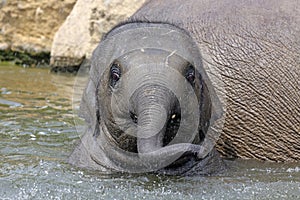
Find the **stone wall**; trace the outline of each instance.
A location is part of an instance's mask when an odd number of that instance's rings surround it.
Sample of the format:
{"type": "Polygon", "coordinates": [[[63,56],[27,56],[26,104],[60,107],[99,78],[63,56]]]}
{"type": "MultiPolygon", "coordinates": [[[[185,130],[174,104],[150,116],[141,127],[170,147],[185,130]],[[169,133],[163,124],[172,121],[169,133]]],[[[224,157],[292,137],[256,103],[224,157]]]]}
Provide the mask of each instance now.
{"type": "Polygon", "coordinates": [[[90,59],[93,51],[99,42],[102,35],[111,29],[114,25],[130,16],[143,4],[145,0],[78,0],[75,5],[72,11],[55,35],[51,50],[51,65],[55,67],[64,67],[80,65],[84,58],[90,59]]]}
{"type": "Polygon", "coordinates": [[[77,0],[0,0],[0,50],[24,51],[29,52],[50,52],[53,39],[55,33],[64,21],[71,11],[76,1],[77,0]]]}

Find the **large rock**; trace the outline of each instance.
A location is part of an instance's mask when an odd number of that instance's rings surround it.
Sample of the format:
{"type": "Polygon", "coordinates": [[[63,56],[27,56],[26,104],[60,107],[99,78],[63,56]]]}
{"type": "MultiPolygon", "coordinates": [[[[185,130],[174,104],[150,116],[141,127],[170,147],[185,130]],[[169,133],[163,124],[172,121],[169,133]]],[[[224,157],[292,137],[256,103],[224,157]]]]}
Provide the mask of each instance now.
{"type": "Polygon", "coordinates": [[[145,0],[78,0],[75,5],[72,11],[55,35],[51,51],[51,65],[55,67],[59,67],[78,66],[83,60],[85,58],[89,59],[91,56],[93,51],[99,42],[102,35],[111,29],[114,25],[130,16],[143,4],[145,0]]]}
{"type": "Polygon", "coordinates": [[[26,51],[27,52],[50,52],[53,39],[55,33],[64,21],[71,11],[76,1],[76,0],[22,0],[0,0],[0,50],[26,51]]]}

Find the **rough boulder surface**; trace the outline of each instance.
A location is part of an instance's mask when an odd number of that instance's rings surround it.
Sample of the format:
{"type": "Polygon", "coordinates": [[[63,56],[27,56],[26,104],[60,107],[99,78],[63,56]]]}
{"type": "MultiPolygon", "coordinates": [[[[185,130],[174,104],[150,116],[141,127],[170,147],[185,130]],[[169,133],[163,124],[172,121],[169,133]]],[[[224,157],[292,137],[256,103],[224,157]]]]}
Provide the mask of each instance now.
{"type": "Polygon", "coordinates": [[[77,0],[64,0],[60,1],[54,0],[0,0],[0,50],[26,51],[29,52],[50,52],[54,34],[64,21],[71,11],[76,1],[77,0]]]}
{"type": "Polygon", "coordinates": [[[144,3],[144,0],[78,0],[75,5],[72,11],[55,35],[51,51],[51,65],[58,67],[75,66],[80,64],[84,58],[90,58],[93,51],[100,41],[102,35],[111,29],[114,25],[130,16],[144,3]]]}

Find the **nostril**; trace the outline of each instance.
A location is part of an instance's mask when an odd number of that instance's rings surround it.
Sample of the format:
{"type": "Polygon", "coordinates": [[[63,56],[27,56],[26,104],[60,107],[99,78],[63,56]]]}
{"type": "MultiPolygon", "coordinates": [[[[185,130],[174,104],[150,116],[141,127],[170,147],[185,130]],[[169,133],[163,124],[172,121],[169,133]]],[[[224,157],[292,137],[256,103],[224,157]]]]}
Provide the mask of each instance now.
{"type": "Polygon", "coordinates": [[[138,118],[137,118],[136,114],[135,114],[132,112],[130,112],[130,116],[133,122],[136,123],[138,122],[138,118]]]}

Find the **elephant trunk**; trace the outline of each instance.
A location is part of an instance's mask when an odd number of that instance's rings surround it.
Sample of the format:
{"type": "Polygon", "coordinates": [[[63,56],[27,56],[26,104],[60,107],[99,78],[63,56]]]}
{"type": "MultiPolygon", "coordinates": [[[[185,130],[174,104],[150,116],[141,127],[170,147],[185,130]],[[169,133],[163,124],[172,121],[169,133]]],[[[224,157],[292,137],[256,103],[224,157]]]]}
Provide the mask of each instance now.
{"type": "Polygon", "coordinates": [[[163,105],[162,105],[155,103],[151,103],[151,105],[147,105],[146,108],[144,108],[138,112],[138,121],[137,144],[137,148],[139,153],[145,153],[153,151],[160,149],[163,145],[163,135],[165,131],[165,124],[167,116],[166,115],[166,110],[163,105]]]}
{"type": "Polygon", "coordinates": [[[141,90],[138,90],[135,103],[137,107],[137,122],[138,126],[137,137],[137,148],[139,153],[147,153],[155,151],[161,149],[163,146],[163,140],[168,120],[170,118],[174,105],[174,95],[167,88],[160,86],[152,86],[151,87],[141,88],[141,90]]]}

